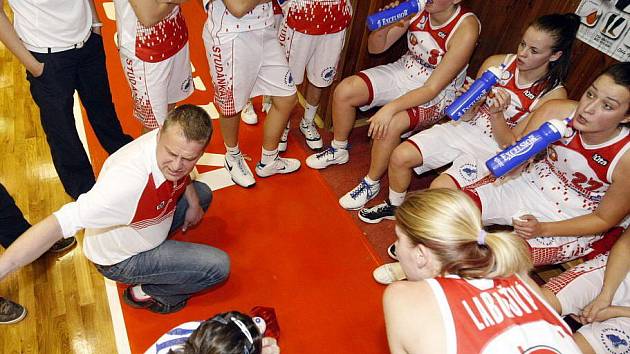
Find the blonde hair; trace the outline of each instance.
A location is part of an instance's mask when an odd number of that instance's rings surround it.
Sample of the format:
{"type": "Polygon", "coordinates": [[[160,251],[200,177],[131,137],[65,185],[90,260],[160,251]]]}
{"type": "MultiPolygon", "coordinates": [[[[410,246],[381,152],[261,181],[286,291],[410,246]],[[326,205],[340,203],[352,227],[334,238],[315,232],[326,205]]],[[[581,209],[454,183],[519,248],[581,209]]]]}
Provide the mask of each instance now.
{"type": "Polygon", "coordinates": [[[441,275],[452,274],[467,278],[491,278],[504,277],[517,273],[528,271],[532,266],[531,256],[524,240],[509,232],[486,233],[484,242],[478,244],[478,237],[482,230],[480,212],[470,198],[460,191],[447,189],[432,189],[409,194],[401,206],[396,209],[396,220],[398,225],[414,244],[421,244],[432,250],[442,265],[441,275]]]}

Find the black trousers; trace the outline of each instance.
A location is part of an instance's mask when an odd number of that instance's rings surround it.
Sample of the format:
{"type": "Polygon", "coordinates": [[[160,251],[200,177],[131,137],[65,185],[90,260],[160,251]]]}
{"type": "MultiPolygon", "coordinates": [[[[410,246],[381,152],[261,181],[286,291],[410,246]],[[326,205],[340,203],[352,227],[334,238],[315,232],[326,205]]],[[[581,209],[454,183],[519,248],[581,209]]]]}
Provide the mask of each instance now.
{"type": "Polygon", "coordinates": [[[8,248],[17,238],[31,226],[25,219],[21,211],[14,202],[14,200],[2,184],[0,184],[0,243],[4,248],[8,248]]]}
{"type": "Polygon", "coordinates": [[[76,90],[87,113],[88,119],[101,145],[110,154],[132,140],[130,136],[124,134],[114,108],[107,75],[104,50],[101,36],[93,33],[83,47],[51,54],[31,52],[35,58],[44,63],[44,73],[36,78],[27,72],[27,77],[33,99],[40,109],[40,118],[50,149],[54,165],[66,192],[76,200],[80,194],[89,191],[95,182],[95,177],[87,155],[81,143],[75,125],[73,110],[73,95],[76,90]]]}

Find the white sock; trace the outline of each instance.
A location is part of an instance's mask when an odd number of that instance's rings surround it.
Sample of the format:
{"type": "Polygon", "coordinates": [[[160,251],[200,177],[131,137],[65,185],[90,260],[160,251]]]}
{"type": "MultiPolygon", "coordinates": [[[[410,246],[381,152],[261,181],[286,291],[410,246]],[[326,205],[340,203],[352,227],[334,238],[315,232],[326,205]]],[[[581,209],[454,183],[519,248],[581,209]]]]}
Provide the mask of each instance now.
{"type": "Polygon", "coordinates": [[[400,206],[403,202],[405,198],[406,194],[406,191],[401,193],[395,191],[390,188],[389,189],[389,198],[388,198],[392,206],[400,206]]]}
{"type": "Polygon", "coordinates": [[[333,139],[331,143],[331,145],[333,148],[342,149],[347,149],[348,143],[348,141],[338,141],[333,139]]]}
{"type": "Polygon", "coordinates": [[[263,146],[262,150],[261,159],[260,163],[263,165],[266,165],[273,162],[278,156],[278,149],[272,150],[266,150],[263,146]]]}
{"type": "Polygon", "coordinates": [[[369,176],[365,176],[364,179],[366,182],[368,184],[372,186],[373,185],[378,184],[381,182],[378,180],[372,180],[369,176]]]}
{"type": "Polygon", "coordinates": [[[310,104],[306,103],[304,110],[304,114],[303,119],[306,122],[313,122],[318,108],[318,105],[312,106],[310,104]]]}
{"type": "Polygon", "coordinates": [[[131,291],[134,298],[140,300],[146,300],[151,298],[151,296],[146,294],[143,290],[142,291],[141,285],[136,285],[131,288],[131,291]]]}
{"type": "Polygon", "coordinates": [[[226,145],[225,144],[227,154],[232,155],[238,155],[240,154],[240,150],[238,144],[237,145],[233,147],[229,147],[226,145]]]}

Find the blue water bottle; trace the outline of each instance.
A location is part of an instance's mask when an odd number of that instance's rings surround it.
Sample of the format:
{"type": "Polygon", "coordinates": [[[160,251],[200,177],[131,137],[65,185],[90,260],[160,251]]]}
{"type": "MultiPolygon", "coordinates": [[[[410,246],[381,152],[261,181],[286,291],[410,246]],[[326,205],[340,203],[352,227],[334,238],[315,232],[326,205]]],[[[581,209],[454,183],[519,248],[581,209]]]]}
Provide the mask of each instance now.
{"type": "Polygon", "coordinates": [[[367,18],[367,26],[370,31],[373,31],[387,25],[397,22],[406,17],[419,12],[423,9],[426,4],[427,0],[409,0],[401,3],[395,7],[383,10],[370,15],[367,18]]]}
{"type": "Polygon", "coordinates": [[[500,67],[490,67],[476,80],[472,83],[469,89],[460,96],[450,105],[445,109],[445,113],[453,120],[457,121],[477,102],[492,89],[493,86],[497,83],[501,76],[505,65],[502,63],[500,67]]]}
{"type": "Polygon", "coordinates": [[[568,125],[571,121],[571,118],[565,118],[564,120],[554,119],[544,123],[541,127],[522,138],[513,145],[507,148],[486,162],[486,166],[495,177],[500,177],[522,164],[543,150],[552,143],[559,140],[566,134],[568,125]]]}

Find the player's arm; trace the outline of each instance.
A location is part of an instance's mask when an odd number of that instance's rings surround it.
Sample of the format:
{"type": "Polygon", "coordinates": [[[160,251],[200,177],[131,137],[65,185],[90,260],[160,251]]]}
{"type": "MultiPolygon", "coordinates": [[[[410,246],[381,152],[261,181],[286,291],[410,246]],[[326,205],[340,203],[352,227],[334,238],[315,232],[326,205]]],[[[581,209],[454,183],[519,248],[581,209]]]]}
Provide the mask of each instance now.
{"type": "Polygon", "coordinates": [[[477,42],[480,29],[479,23],[474,17],[470,16],[463,21],[460,27],[452,36],[449,42],[449,47],[441,61],[422,87],[413,90],[386,105],[396,113],[425,103],[436,97],[461,72],[468,63],[471,57],[477,42]]]}
{"type": "MultiPolygon", "coordinates": [[[[380,28],[370,33],[368,37],[368,52],[371,54],[379,54],[384,52],[388,49],[402,36],[406,33],[411,21],[415,16],[411,18],[408,17],[389,25],[380,28]]],[[[381,10],[391,8],[399,5],[397,0],[386,5],[383,9],[378,9],[381,10]]]]}
{"type": "Polygon", "coordinates": [[[436,299],[427,282],[423,281],[416,282],[396,282],[388,286],[383,296],[383,305],[386,329],[390,352],[394,354],[405,354],[410,353],[429,354],[446,352],[446,341],[442,319],[436,299]],[[421,325],[431,322],[431,326],[421,325]]]}
{"type": "Polygon", "coordinates": [[[627,229],[615,243],[611,250],[607,261],[602,288],[598,296],[585,307],[580,316],[584,322],[591,322],[596,319],[598,313],[611,305],[613,298],[619,286],[630,271],[630,260],[628,256],[630,253],[630,229],[627,229]]]}
{"type": "Polygon", "coordinates": [[[129,0],[129,1],[136,16],[141,24],[146,27],[150,27],[155,25],[171,13],[176,4],[168,3],[159,3],[154,0],[129,0]]]}
{"type": "Polygon", "coordinates": [[[578,217],[569,219],[564,221],[541,223],[541,236],[561,236],[576,235],[578,236],[591,235],[604,232],[617,225],[626,215],[630,213],[630,177],[630,153],[626,152],[617,165],[613,173],[613,181],[596,209],[591,213],[578,217]]]}
{"type": "Polygon", "coordinates": [[[0,0],[0,40],[18,59],[33,76],[38,77],[43,73],[44,68],[44,64],[38,61],[24,46],[17,34],[13,26],[4,10],[4,0],[0,0]]]}
{"type": "Polygon", "coordinates": [[[15,241],[11,245],[0,257],[0,279],[2,279],[12,272],[30,263],[36,259],[49,249],[56,242],[62,238],[62,232],[59,223],[54,215],[51,215],[30,228],[15,241]]]}
{"type": "Polygon", "coordinates": [[[235,17],[240,18],[255,8],[259,4],[265,3],[270,1],[266,0],[223,0],[224,3],[229,12],[235,17]]]}

